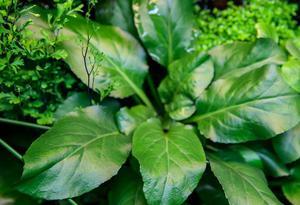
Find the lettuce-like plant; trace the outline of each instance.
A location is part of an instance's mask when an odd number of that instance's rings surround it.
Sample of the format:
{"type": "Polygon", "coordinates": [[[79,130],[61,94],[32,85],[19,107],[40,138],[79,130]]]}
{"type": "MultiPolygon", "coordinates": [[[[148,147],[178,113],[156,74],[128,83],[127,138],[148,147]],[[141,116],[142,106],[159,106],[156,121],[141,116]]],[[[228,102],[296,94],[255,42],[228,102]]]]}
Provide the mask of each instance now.
{"type": "MultiPolygon", "coordinates": [[[[237,42],[216,47],[206,53],[192,52],[193,0],[135,0],[132,5],[135,25],[139,35],[140,41],[117,27],[99,24],[80,17],[71,17],[60,31],[65,38],[61,45],[68,53],[66,61],[72,70],[84,83],[88,84],[85,68],[92,65],[93,60],[87,62],[82,56],[82,46],[77,39],[88,40],[91,50],[87,50],[91,55],[94,50],[103,54],[98,70],[93,77],[92,90],[100,92],[106,89],[107,85],[114,84],[110,96],[117,99],[134,97],[139,99],[135,105],[127,107],[119,100],[108,100],[96,105],[86,106],[69,112],[72,108],[80,106],[83,95],[72,97],[60,110],[60,118],[53,127],[34,142],[23,157],[24,169],[22,178],[17,186],[18,190],[32,196],[49,200],[67,199],[79,196],[96,188],[116,175],[116,180],[110,188],[109,204],[122,204],[179,205],[184,203],[192,193],[197,194],[204,203],[240,205],[245,204],[282,204],[268,186],[264,173],[273,178],[290,176],[293,180],[283,184],[283,190],[290,201],[299,203],[299,172],[290,172],[284,163],[294,162],[299,159],[299,138],[296,133],[299,128],[300,114],[299,76],[293,76],[293,72],[286,71],[290,66],[294,70],[293,62],[286,63],[288,54],[271,39],[262,38],[253,43],[237,42]],[[160,69],[165,69],[167,76],[156,87],[152,82],[146,59],[146,53],[160,65],[149,70],[152,72],[163,73],[160,69]],[[275,138],[273,144],[283,162],[266,146],[271,138],[275,138]],[[151,95],[144,89],[145,79],[148,75],[151,95]],[[293,139],[298,143],[290,143],[293,139]],[[298,152],[291,152],[293,148],[298,152]]],[[[29,28],[38,34],[40,30],[48,29],[46,21],[47,11],[39,9],[40,17],[28,15],[34,22],[29,28]]],[[[298,170],[296,162],[293,170],[298,170]]]]}

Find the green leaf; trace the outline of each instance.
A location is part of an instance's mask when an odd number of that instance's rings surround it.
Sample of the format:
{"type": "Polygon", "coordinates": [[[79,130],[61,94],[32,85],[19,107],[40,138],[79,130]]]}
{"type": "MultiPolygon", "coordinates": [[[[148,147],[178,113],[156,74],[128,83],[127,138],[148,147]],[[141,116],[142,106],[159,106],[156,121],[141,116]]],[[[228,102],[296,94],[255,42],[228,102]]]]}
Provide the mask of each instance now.
{"type": "Polygon", "coordinates": [[[261,146],[257,145],[259,146],[255,146],[251,147],[259,156],[261,159],[263,163],[264,169],[265,172],[273,177],[282,177],[287,176],[289,175],[289,171],[287,168],[278,157],[265,147],[261,146]]]}
{"type": "MultiPolygon", "coordinates": [[[[88,77],[84,63],[84,55],[89,36],[91,38],[88,45],[88,50],[86,60],[87,64],[87,68],[90,72],[94,64],[94,84],[93,81],[93,75],[90,75],[90,87],[96,91],[98,90],[102,91],[113,85],[113,90],[110,95],[114,97],[121,98],[127,97],[132,95],[135,93],[139,95],[142,91],[141,88],[148,70],[145,59],[145,53],[143,49],[135,39],[129,34],[114,26],[103,25],[87,20],[83,17],[77,16],[76,18],[70,17],[68,21],[60,33],[63,37],[62,45],[60,46],[68,53],[68,57],[65,60],[69,65],[71,69],[81,81],[88,85],[88,77]]],[[[48,11],[37,8],[33,12],[40,14],[40,18],[30,15],[24,16],[23,21],[29,18],[33,20],[33,24],[27,27],[39,37],[41,36],[41,30],[45,30],[49,29],[46,20],[48,11]]]]}
{"type": "Polygon", "coordinates": [[[143,192],[142,187],[143,187],[142,180],[137,174],[130,169],[128,168],[124,168],[122,169],[121,169],[118,175],[115,179],[112,185],[112,187],[109,193],[109,204],[112,205],[147,205],[143,192]]]}
{"type": "Polygon", "coordinates": [[[152,58],[156,61],[165,66],[167,66],[173,61],[180,58],[184,54],[186,53],[189,45],[190,45],[192,37],[193,15],[193,0],[134,0],[133,9],[134,9],[135,23],[140,37],[152,58]]]}
{"type": "Polygon", "coordinates": [[[261,68],[265,65],[270,64],[281,64],[285,62],[286,58],[286,54],[272,39],[268,39],[262,38],[253,43],[243,42],[236,42],[231,44],[227,44],[220,46],[214,48],[209,52],[214,62],[215,74],[214,80],[223,79],[227,77],[231,77],[237,75],[261,68]]]}
{"type": "Polygon", "coordinates": [[[189,121],[198,123],[198,127],[201,133],[206,137],[216,142],[227,143],[238,143],[253,140],[261,140],[271,138],[288,130],[297,125],[300,119],[300,96],[291,89],[283,80],[278,73],[276,65],[268,65],[256,70],[253,70],[234,77],[217,80],[198,98],[197,105],[197,113],[189,121]]]}
{"type": "Polygon", "coordinates": [[[275,28],[271,25],[266,23],[260,22],[261,23],[257,23],[255,26],[257,33],[257,37],[260,38],[268,38],[273,39],[277,44],[279,40],[279,38],[278,34],[275,28]]]}
{"type": "Polygon", "coordinates": [[[95,11],[96,20],[102,24],[107,24],[117,26],[126,31],[134,35],[137,35],[137,31],[136,31],[133,18],[132,1],[133,0],[101,0],[97,5],[95,11]]]}
{"type": "Polygon", "coordinates": [[[133,155],[136,157],[140,164],[140,169],[144,183],[143,189],[149,205],[156,205],[160,204],[169,205],[181,205],[196,187],[206,166],[204,151],[200,142],[192,127],[190,126],[186,126],[180,123],[173,123],[168,131],[164,131],[159,120],[155,118],[152,118],[140,125],[136,130],[133,137],[133,155]]]}
{"type": "Polygon", "coordinates": [[[288,163],[294,162],[300,158],[300,123],[299,125],[279,136],[273,139],[273,146],[278,155],[281,159],[283,162],[288,163]]]}
{"type": "Polygon", "coordinates": [[[116,114],[117,122],[119,128],[121,132],[125,133],[126,135],[130,135],[135,129],[140,124],[150,118],[156,116],[156,114],[153,110],[148,108],[145,106],[141,105],[137,105],[129,109],[130,108],[121,108],[121,110],[116,114]]]}
{"type": "Polygon", "coordinates": [[[82,108],[86,107],[90,105],[89,97],[87,93],[75,93],[70,96],[59,106],[54,114],[55,119],[57,120],[61,118],[67,114],[73,111],[77,108],[82,108]]]}
{"type": "Polygon", "coordinates": [[[281,70],[281,74],[283,78],[286,82],[289,85],[295,90],[300,93],[300,59],[290,59],[282,66],[281,70]]]}
{"type": "Polygon", "coordinates": [[[169,113],[172,118],[176,120],[181,120],[185,119],[189,117],[194,113],[196,109],[194,104],[194,100],[199,96],[210,83],[213,78],[214,72],[213,63],[207,54],[202,54],[197,52],[189,55],[172,63],[169,68],[169,74],[162,82],[159,87],[159,93],[164,104],[166,104],[166,109],[169,113]]]}
{"type": "Polygon", "coordinates": [[[258,169],[243,163],[233,162],[227,162],[223,161],[212,155],[209,159],[212,171],[219,181],[223,188],[230,205],[252,204],[259,205],[266,205],[264,204],[273,205],[277,205],[281,204],[276,198],[270,189],[268,188],[266,179],[262,172],[258,169]]]}
{"type": "Polygon", "coordinates": [[[285,46],[287,50],[290,54],[291,55],[296,58],[299,59],[300,59],[300,38],[294,38],[296,39],[291,39],[287,41],[285,46]]]}
{"type": "Polygon", "coordinates": [[[300,181],[298,181],[294,182],[286,183],[282,188],[284,194],[289,201],[294,205],[300,205],[300,181]]]}
{"type": "Polygon", "coordinates": [[[18,187],[19,191],[33,196],[50,200],[57,199],[71,198],[90,191],[109,179],[116,174],[128,156],[131,147],[130,138],[119,133],[113,118],[116,108],[100,106],[91,106],[71,113],[59,120],[53,127],[34,142],[25,154],[24,159],[25,163],[22,181],[18,187]]]}

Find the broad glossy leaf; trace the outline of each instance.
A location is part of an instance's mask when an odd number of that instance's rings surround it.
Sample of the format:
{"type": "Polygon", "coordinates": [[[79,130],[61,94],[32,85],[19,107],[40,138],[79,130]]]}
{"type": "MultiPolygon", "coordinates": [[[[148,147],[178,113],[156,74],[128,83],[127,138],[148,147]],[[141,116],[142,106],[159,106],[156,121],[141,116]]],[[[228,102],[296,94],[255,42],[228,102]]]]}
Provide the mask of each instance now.
{"type": "Polygon", "coordinates": [[[102,24],[107,24],[117,26],[126,31],[134,35],[138,34],[137,33],[134,23],[133,16],[132,4],[132,0],[103,0],[99,1],[96,7],[95,12],[96,20],[102,24]]]}
{"type": "Polygon", "coordinates": [[[267,182],[264,175],[262,171],[253,167],[243,163],[233,162],[229,162],[223,161],[216,157],[217,156],[211,155],[209,159],[212,171],[222,186],[230,205],[252,204],[259,205],[277,205],[281,204],[268,187],[267,182]]]}
{"type": "Polygon", "coordinates": [[[245,146],[241,145],[234,145],[228,148],[217,150],[219,151],[215,153],[219,158],[225,161],[232,161],[244,163],[248,163],[247,164],[257,168],[262,169],[263,167],[263,163],[261,159],[257,153],[251,149],[245,146]]]}
{"type": "Polygon", "coordinates": [[[284,63],[286,59],[286,55],[284,51],[271,39],[266,38],[262,38],[253,43],[245,42],[236,42],[231,44],[227,44],[220,46],[214,48],[209,52],[214,62],[215,74],[214,80],[230,77],[254,70],[259,69],[268,64],[280,64],[284,63]]]}
{"type": "MultiPolygon", "coordinates": [[[[61,47],[67,51],[68,56],[65,60],[69,65],[72,71],[87,85],[88,79],[85,67],[83,54],[85,51],[88,35],[91,37],[86,60],[89,71],[91,71],[93,65],[95,64],[94,74],[95,78],[93,84],[93,75],[90,76],[90,86],[96,91],[103,91],[112,86],[113,90],[110,94],[114,97],[122,98],[127,97],[135,93],[140,91],[141,88],[148,70],[145,60],[145,53],[143,49],[135,39],[129,34],[114,26],[102,25],[85,19],[82,17],[78,16],[75,18],[70,18],[65,26],[60,32],[65,39],[62,43],[61,47]],[[103,58],[101,57],[103,53],[103,58]]],[[[25,20],[29,18],[33,20],[33,24],[28,28],[38,35],[42,29],[46,30],[49,29],[46,21],[47,11],[38,8],[33,11],[40,15],[40,18],[30,15],[24,16],[25,20]]]]}
{"type": "Polygon", "coordinates": [[[119,112],[116,114],[117,122],[118,126],[121,131],[127,135],[131,134],[135,129],[138,125],[142,123],[148,119],[156,116],[156,114],[153,110],[148,108],[148,107],[142,105],[138,105],[131,108],[126,108],[128,107],[121,108],[119,112]]]}
{"type": "Polygon", "coordinates": [[[168,66],[173,61],[180,58],[184,54],[186,53],[192,38],[193,14],[193,0],[133,0],[133,6],[135,17],[135,23],[140,37],[145,46],[153,59],[163,65],[168,66]]]}
{"type": "Polygon", "coordinates": [[[82,108],[86,107],[90,105],[90,102],[89,97],[87,93],[74,93],[65,100],[57,109],[54,114],[55,119],[57,120],[61,118],[70,112],[74,111],[77,108],[82,108]]]}
{"type": "Polygon", "coordinates": [[[143,188],[142,180],[138,175],[138,174],[133,171],[129,168],[122,168],[119,173],[114,182],[109,193],[109,204],[112,205],[147,205],[146,200],[143,193],[142,186],[143,188]]]}
{"type": "Polygon", "coordinates": [[[109,179],[116,174],[128,156],[131,146],[129,137],[122,135],[118,130],[113,118],[116,108],[100,106],[92,106],[84,109],[72,112],[55,123],[53,127],[34,142],[24,156],[25,165],[21,183],[18,187],[19,191],[36,197],[48,199],[61,199],[74,197],[90,191],[109,179]]]}
{"type": "Polygon", "coordinates": [[[206,137],[216,142],[227,143],[236,143],[254,140],[261,140],[271,138],[290,129],[299,123],[300,119],[300,96],[287,85],[278,73],[277,65],[268,65],[256,70],[253,70],[234,77],[217,80],[198,98],[197,105],[197,113],[189,121],[198,123],[198,127],[201,133],[206,137]]]}
{"type": "Polygon", "coordinates": [[[196,108],[194,104],[194,101],[203,91],[210,83],[213,78],[214,72],[213,63],[207,54],[202,54],[197,52],[189,55],[172,63],[169,68],[169,74],[162,82],[159,87],[159,93],[164,104],[166,104],[166,109],[171,117],[176,120],[181,120],[185,119],[189,117],[195,112],[196,108]]]}
{"type": "Polygon", "coordinates": [[[290,54],[294,57],[298,59],[300,59],[300,38],[294,38],[296,39],[291,39],[287,41],[285,47],[286,45],[286,48],[290,54]]]}
{"type": "Polygon", "coordinates": [[[290,59],[282,66],[281,70],[281,74],[288,85],[289,85],[295,90],[300,93],[300,59],[290,59]]]}
{"type": "Polygon", "coordinates": [[[136,130],[133,137],[133,154],[138,160],[140,164],[140,170],[143,178],[144,184],[143,188],[147,201],[149,205],[157,205],[161,204],[166,205],[181,205],[196,187],[204,170],[206,165],[204,152],[200,142],[192,127],[177,123],[171,124],[169,131],[164,131],[160,122],[158,119],[152,118],[140,125],[136,130]]]}
{"type": "Polygon", "coordinates": [[[299,125],[279,136],[273,139],[273,146],[279,157],[280,157],[283,162],[288,163],[295,161],[300,158],[300,123],[299,125]]]}

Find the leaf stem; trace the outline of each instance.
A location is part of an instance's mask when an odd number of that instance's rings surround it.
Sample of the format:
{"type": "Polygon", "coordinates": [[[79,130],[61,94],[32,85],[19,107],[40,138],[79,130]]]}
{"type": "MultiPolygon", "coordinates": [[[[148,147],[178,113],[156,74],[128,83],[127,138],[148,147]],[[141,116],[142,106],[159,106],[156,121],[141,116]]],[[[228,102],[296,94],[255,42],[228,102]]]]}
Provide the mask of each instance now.
{"type": "Polygon", "coordinates": [[[17,125],[22,126],[34,128],[39,129],[46,130],[50,129],[50,127],[36,124],[27,122],[20,121],[3,118],[0,118],[0,122],[5,123],[17,125]]]}
{"type": "Polygon", "coordinates": [[[149,99],[142,89],[141,89],[137,86],[132,81],[121,69],[119,69],[118,65],[115,64],[111,59],[106,57],[106,59],[111,65],[115,67],[115,69],[129,85],[140,98],[144,103],[145,105],[154,110],[155,110],[154,107],[149,99]]]}
{"type": "Polygon", "coordinates": [[[72,199],[67,199],[68,202],[72,205],[79,205],[72,199]]]}
{"type": "Polygon", "coordinates": [[[0,145],[1,145],[6,149],[13,155],[21,161],[23,161],[23,159],[22,155],[17,152],[17,151],[4,141],[0,138],[0,145]]]}
{"type": "Polygon", "coordinates": [[[162,114],[164,111],[164,107],[162,103],[155,87],[154,83],[150,74],[150,72],[147,76],[147,80],[150,90],[150,91],[154,98],[159,108],[159,110],[162,114]]]}

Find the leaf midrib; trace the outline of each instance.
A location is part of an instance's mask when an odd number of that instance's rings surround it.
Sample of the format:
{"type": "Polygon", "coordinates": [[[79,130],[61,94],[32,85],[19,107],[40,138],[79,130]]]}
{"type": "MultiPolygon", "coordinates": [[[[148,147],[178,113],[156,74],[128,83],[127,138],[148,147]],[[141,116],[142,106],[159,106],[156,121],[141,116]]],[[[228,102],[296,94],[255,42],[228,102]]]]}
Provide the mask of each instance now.
{"type": "Polygon", "coordinates": [[[212,116],[215,115],[228,111],[243,107],[245,107],[248,105],[250,105],[259,102],[271,101],[278,98],[282,98],[295,97],[300,96],[297,94],[286,94],[288,95],[276,96],[268,97],[264,98],[256,99],[248,101],[234,105],[223,108],[220,109],[215,111],[211,112],[198,116],[193,117],[190,119],[186,121],[188,122],[195,122],[203,120],[212,116]]]}
{"type": "Polygon", "coordinates": [[[220,160],[215,158],[214,156],[210,155],[210,159],[211,158],[218,161],[219,163],[224,164],[222,165],[226,167],[231,170],[232,170],[232,172],[236,173],[236,175],[240,176],[240,177],[252,187],[254,188],[253,189],[258,193],[258,197],[259,195],[261,199],[265,202],[267,202],[260,191],[254,186],[253,185],[253,183],[248,180],[248,179],[244,177],[242,173],[240,173],[234,169],[234,168],[230,166],[226,163],[220,160]]]}
{"type": "Polygon", "coordinates": [[[65,157],[56,161],[56,162],[50,164],[50,165],[43,168],[38,172],[34,174],[34,175],[27,178],[26,176],[25,180],[28,180],[35,177],[36,176],[53,167],[59,163],[69,158],[92,143],[96,141],[105,137],[121,134],[118,132],[110,132],[112,133],[108,133],[100,135],[93,139],[81,145],[73,151],[71,152],[65,157]]]}

